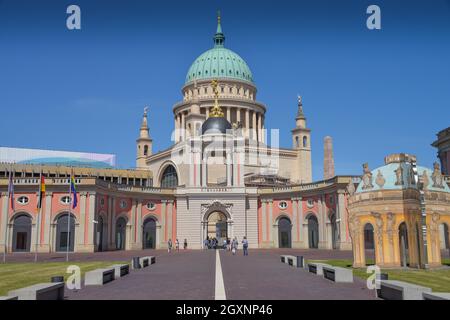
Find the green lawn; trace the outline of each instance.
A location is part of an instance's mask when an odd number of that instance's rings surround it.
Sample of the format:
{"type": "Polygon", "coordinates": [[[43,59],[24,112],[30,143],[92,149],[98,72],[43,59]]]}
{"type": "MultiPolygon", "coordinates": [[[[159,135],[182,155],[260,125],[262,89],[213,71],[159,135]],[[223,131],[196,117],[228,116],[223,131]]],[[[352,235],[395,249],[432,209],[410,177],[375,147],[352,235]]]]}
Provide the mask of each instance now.
{"type": "Polygon", "coordinates": [[[50,282],[50,278],[53,276],[65,276],[65,280],[70,275],[66,273],[67,266],[76,265],[80,267],[83,276],[85,272],[100,268],[110,266],[121,262],[51,262],[49,263],[12,263],[0,264],[0,296],[5,295],[11,290],[17,289],[39,283],[50,282]]]}
{"type": "MultiPolygon", "coordinates": [[[[389,280],[398,280],[412,283],[424,286],[429,287],[436,292],[450,292],[450,269],[419,270],[413,269],[406,270],[400,269],[382,269],[382,272],[388,274],[389,280]]],[[[352,268],[352,260],[315,260],[315,262],[321,262],[336,266],[348,268],[352,268]]],[[[367,279],[370,274],[366,273],[366,269],[362,268],[353,268],[353,272],[354,276],[364,279],[367,279]]],[[[443,259],[442,264],[449,266],[450,264],[450,259],[443,259]]]]}

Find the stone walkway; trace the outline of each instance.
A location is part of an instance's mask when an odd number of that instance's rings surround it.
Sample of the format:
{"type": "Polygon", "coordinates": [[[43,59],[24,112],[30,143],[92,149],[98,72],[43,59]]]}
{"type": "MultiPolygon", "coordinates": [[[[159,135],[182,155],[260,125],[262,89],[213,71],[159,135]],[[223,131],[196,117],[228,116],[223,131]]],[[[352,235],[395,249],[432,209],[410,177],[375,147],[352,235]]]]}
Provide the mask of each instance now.
{"type": "MultiPolygon", "coordinates": [[[[302,270],[290,267],[280,262],[279,255],[285,253],[279,250],[252,250],[249,257],[242,256],[242,250],[235,257],[229,252],[220,251],[220,258],[226,297],[227,300],[243,300],[247,299],[264,300],[287,300],[318,299],[322,300],[337,299],[351,300],[364,299],[374,299],[374,292],[366,289],[364,281],[356,279],[353,284],[337,284],[302,270]]],[[[146,300],[150,299],[173,300],[215,300],[216,256],[215,250],[199,251],[184,251],[168,253],[164,251],[157,251],[157,263],[145,269],[131,271],[131,274],[100,287],[84,287],[77,292],[66,290],[67,299],[74,300],[146,300]]],[[[309,258],[322,259],[330,257],[328,252],[318,250],[313,252],[309,251],[309,258]]],[[[286,253],[295,254],[294,249],[286,253]]],[[[349,254],[340,252],[339,256],[349,254]]]]}

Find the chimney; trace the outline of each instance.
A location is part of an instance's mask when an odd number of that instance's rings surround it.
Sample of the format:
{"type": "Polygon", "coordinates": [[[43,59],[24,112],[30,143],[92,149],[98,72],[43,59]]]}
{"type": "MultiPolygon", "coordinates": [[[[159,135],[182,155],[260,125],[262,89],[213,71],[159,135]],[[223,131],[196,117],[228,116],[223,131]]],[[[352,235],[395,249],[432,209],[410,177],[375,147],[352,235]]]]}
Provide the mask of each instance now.
{"type": "Polygon", "coordinates": [[[329,135],[324,138],[324,180],[326,180],[334,177],[335,175],[334,159],[333,154],[333,150],[332,139],[329,135]]]}

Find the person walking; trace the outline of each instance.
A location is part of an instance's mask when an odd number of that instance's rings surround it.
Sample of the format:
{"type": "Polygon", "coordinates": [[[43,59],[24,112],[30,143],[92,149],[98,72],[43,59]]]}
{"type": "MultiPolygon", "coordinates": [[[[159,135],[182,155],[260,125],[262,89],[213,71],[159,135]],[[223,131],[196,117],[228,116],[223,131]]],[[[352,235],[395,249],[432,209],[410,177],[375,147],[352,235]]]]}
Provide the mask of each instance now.
{"type": "Polygon", "coordinates": [[[188,246],[188,243],[186,237],[184,240],[184,250],[187,250],[188,246]]]}
{"type": "Polygon", "coordinates": [[[242,239],[243,248],[244,256],[248,256],[248,241],[246,237],[244,235],[243,241],[242,239]]]}
{"type": "Polygon", "coordinates": [[[176,251],[179,252],[180,246],[179,240],[177,237],[176,242],[176,251]]]}
{"type": "Polygon", "coordinates": [[[172,249],[173,244],[171,239],[169,239],[168,242],[168,252],[170,253],[172,249]]]}
{"type": "Polygon", "coordinates": [[[223,250],[227,250],[227,240],[225,237],[223,240],[223,250]]]}
{"type": "Polygon", "coordinates": [[[231,248],[233,255],[235,255],[237,251],[238,247],[238,241],[236,237],[232,240],[231,247],[231,248]]]}

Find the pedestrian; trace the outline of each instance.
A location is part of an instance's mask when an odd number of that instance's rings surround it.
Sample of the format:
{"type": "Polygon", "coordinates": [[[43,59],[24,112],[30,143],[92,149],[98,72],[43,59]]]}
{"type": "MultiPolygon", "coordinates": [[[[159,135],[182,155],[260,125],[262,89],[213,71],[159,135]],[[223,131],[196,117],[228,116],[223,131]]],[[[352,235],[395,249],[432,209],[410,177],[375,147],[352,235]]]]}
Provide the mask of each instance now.
{"type": "Polygon", "coordinates": [[[177,237],[176,242],[176,248],[177,252],[179,252],[180,244],[179,245],[179,240],[177,237]]]}
{"type": "Polygon", "coordinates": [[[230,251],[231,251],[232,247],[231,249],[231,243],[230,238],[227,238],[227,250],[230,251]]]}
{"type": "Polygon", "coordinates": [[[168,252],[170,253],[172,249],[172,244],[173,246],[172,241],[170,238],[168,241],[168,252]]]}
{"type": "Polygon", "coordinates": [[[231,248],[232,246],[232,251],[233,255],[235,255],[237,251],[238,247],[238,241],[236,237],[232,240],[231,248]]]}
{"type": "Polygon", "coordinates": [[[209,243],[209,242],[208,238],[206,238],[203,243],[204,247],[204,249],[208,249],[209,243]]]}
{"type": "Polygon", "coordinates": [[[184,240],[184,250],[186,250],[188,246],[188,243],[186,237],[184,240]]]}
{"type": "Polygon", "coordinates": [[[246,237],[244,235],[243,241],[242,239],[243,248],[244,256],[248,256],[248,241],[246,237]]]}
{"type": "Polygon", "coordinates": [[[226,250],[227,250],[227,240],[225,237],[223,240],[223,249],[226,250]]]}

